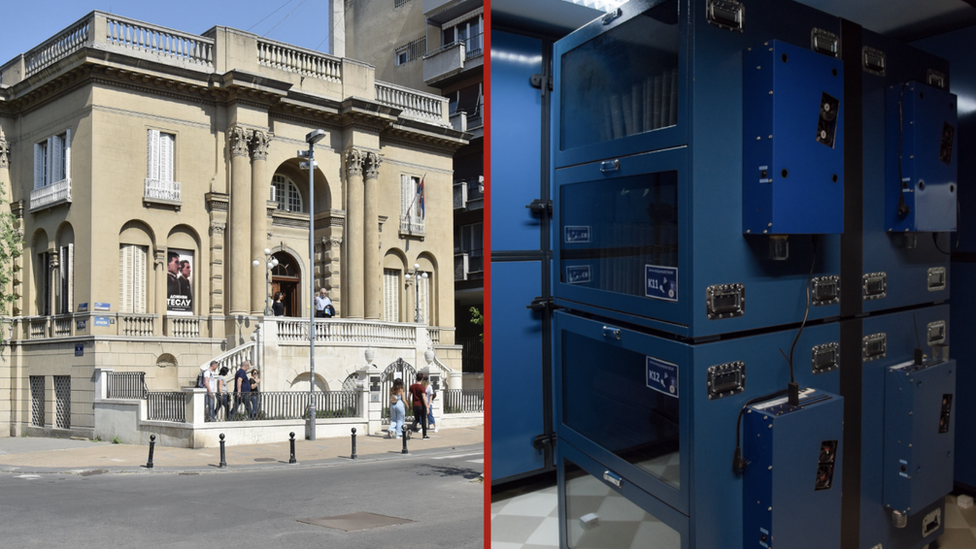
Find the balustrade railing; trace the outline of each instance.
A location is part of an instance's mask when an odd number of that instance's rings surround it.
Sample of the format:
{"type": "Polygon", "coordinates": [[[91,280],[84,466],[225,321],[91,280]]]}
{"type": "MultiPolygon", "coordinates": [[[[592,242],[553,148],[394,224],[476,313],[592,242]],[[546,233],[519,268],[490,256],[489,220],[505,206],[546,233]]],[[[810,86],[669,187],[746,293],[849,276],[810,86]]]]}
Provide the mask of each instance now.
{"type": "Polygon", "coordinates": [[[149,178],[145,178],[145,198],[175,201],[181,201],[181,186],[179,182],[167,181],[149,178]]]}
{"type": "Polygon", "coordinates": [[[145,372],[107,372],[107,390],[106,397],[110,399],[145,399],[148,393],[145,382],[145,372]]]}
{"type": "Polygon", "coordinates": [[[166,421],[186,423],[186,400],[192,394],[181,392],[146,392],[147,408],[147,419],[153,421],[166,421]]]}
{"type": "MultiPolygon", "coordinates": [[[[226,365],[232,374],[244,361],[249,361],[253,364],[256,345],[255,341],[251,341],[242,345],[229,350],[211,359],[200,365],[201,370],[204,366],[208,366],[213,361],[218,361],[218,370],[226,365]]],[[[196,380],[196,376],[199,370],[194,370],[194,374],[189,384],[191,386],[195,384],[196,380]]]]}
{"type": "Polygon", "coordinates": [[[47,186],[32,190],[30,194],[30,210],[34,211],[55,203],[62,201],[71,202],[71,178],[66,178],[47,186]]]}
{"type": "Polygon", "coordinates": [[[172,337],[183,338],[199,338],[201,331],[201,319],[198,317],[166,317],[170,320],[171,326],[171,331],[168,335],[172,337]]]}
{"type": "Polygon", "coordinates": [[[72,319],[70,315],[54,318],[54,337],[68,337],[72,335],[72,319]]]}
{"type": "MultiPolygon", "coordinates": [[[[416,326],[396,323],[387,323],[341,319],[315,319],[315,342],[340,343],[354,343],[409,345],[416,342],[416,326]]],[[[274,321],[276,325],[277,341],[308,342],[308,319],[277,317],[274,321]]]]}
{"type": "Polygon", "coordinates": [[[120,323],[119,334],[125,336],[150,336],[154,334],[154,324],[156,315],[150,314],[124,313],[119,313],[117,321],[120,323]]]}
{"type": "MultiPolygon", "coordinates": [[[[245,393],[239,398],[232,396],[222,401],[216,408],[215,421],[282,420],[308,419],[309,393],[296,391],[263,392],[245,393]]],[[[360,391],[314,392],[317,419],[330,418],[357,418],[362,416],[360,391]]]]}
{"type": "Polygon", "coordinates": [[[214,43],[211,39],[140,22],[111,15],[98,14],[106,19],[106,34],[104,38],[108,43],[121,48],[147,52],[164,57],[173,58],[184,62],[212,67],[214,43]]]}
{"type": "Polygon", "coordinates": [[[262,38],[257,40],[257,56],[259,64],[265,66],[324,80],[335,82],[341,82],[341,60],[335,57],[262,38]]]}
{"type": "Polygon", "coordinates": [[[29,77],[50,66],[80,49],[88,42],[92,23],[92,18],[87,18],[68,28],[59,34],[30,51],[24,56],[26,76],[29,77]]]}
{"type": "Polygon", "coordinates": [[[443,97],[425,93],[392,84],[381,82],[375,82],[375,88],[376,100],[380,103],[400,109],[404,115],[436,122],[443,125],[448,125],[446,114],[448,106],[448,99],[443,97]]]}
{"type": "Polygon", "coordinates": [[[475,413],[484,412],[484,390],[460,389],[449,389],[443,391],[443,396],[444,400],[443,409],[443,414],[470,413],[475,413]]]}
{"type": "Polygon", "coordinates": [[[48,317],[36,317],[29,320],[28,333],[28,339],[42,339],[48,337],[48,317]]]}

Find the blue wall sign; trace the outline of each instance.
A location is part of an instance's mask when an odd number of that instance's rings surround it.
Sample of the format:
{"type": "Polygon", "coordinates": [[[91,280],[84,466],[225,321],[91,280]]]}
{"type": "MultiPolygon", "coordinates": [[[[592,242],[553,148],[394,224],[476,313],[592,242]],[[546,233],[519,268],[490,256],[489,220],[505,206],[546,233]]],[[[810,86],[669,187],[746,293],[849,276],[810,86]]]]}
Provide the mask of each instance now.
{"type": "Polygon", "coordinates": [[[564,227],[564,237],[565,243],[587,243],[591,242],[591,230],[589,226],[572,226],[568,225],[564,227]]]}
{"type": "Polygon", "coordinates": [[[678,302],[678,271],[677,267],[670,267],[650,265],[645,265],[645,293],[646,297],[674,302],[678,302]]]}
{"type": "Polygon", "coordinates": [[[110,326],[110,321],[108,317],[102,316],[95,316],[94,319],[94,326],[110,326]]]}
{"type": "Polygon", "coordinates": [[[85,303],[80,303],[78,306],[78,312],[87,312],[88,310],[88,304],[87,302],[85,303]]]}
{"type": "Polygon", "coordinates": [[[109,311],[111,307],[110,303],[105,303],[95,302],[94,305],[94,310],[99,311],[109,311]]]}
{"type": "Polygon", "coordinates": [[[646,357],[647,386],[654,390],[678,399],[678,392],[679,388],[678,379],[678,366],[652,357],[646,357]]]}
{"type": "Polygon", "coordinates": [[[78,320],[76,324],[77,326],[77,330],[85,330],[86,328],[86,320],[78,320]]]}
{"type": "Polygon", "coordinates": [[[570,284],[579,284],[591,282],[591,271],[589,265],[583,265],[579,266],[566,266],[566,282],[570,284]]]}
{"type": "Polygon", "coordinates": [[[84,354],[84,344],[82,343],[78,343],[76,344],[75,345],[75,356],[83,356],[84,354]]]}

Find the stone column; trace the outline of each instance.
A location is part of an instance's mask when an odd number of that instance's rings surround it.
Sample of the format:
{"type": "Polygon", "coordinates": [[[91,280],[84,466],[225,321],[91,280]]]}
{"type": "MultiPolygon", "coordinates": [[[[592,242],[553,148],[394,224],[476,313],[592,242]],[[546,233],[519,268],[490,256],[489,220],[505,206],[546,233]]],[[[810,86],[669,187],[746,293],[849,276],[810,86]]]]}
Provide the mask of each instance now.
{"type": "Polygon", "coordinates": [[[249,186],[250,182],[248,156],[248,144],[251,131],[237,125],[229,130],[231,153],[231,181],[229,230],[230,234],[229,259],[229,286],[230,294],[229,315],[247,315],[250,311],[250,277],[251,273],[250,242],[250,233],[247,229],[247,225],[250,221],[250,197],[249,186]]]}
{"type": "Polygon", "coordinates": [[[360,150],[351,149],[346,152],[347,190],[347,209],[345,243],[346,241],[346,266],[344,276],[345,286],[344,293],[346,300],[344,318],[363,318],[364,314],[363,273],[364,262],[363,258],[364,244],[364,206],[363,171],[364,155],[360,150]]]}
{"type": "Polygon", "coordinates": [[[270,181],[266,176],[268,149],[272,136],[269,132],[254,130],[250,142],[252,155],[251,170],[251,223],[250,232],[251,244],[250,249],[251,253],[250,260],[261,258],[261,266],[257,268],[251,267],[251,288],[250,313],[257,315],[263,315],[267,305],[266,265],[264,251],[267,247],[267,203],[270,198],[270,181]]]}
{"type": "Polygon", "coordinates": [[[378,175],[381,159],[377,153],[366,153],[365,165],[364,192],[365,203],[364,236],[364,276],[362,280],[364,289],[365,307],[365,318],[374,320],[382,317],[382,275],[379,242],[379,206],[378,175]]]}
{"type": "MultiPolygon", "coordinates": [[[[153,333],[158,336],[164,334],[164,325],[166,321],[167,307],[167,292],[168,294],[167,277],[166,250],[161,248],[154,249],[154,256],[153,260],[155,276],[154,308],[153,312],[157,315],[159,320],[154,326],[153,333]]],[[[195,269],[199,267],[193,265],[195,269]]]]}

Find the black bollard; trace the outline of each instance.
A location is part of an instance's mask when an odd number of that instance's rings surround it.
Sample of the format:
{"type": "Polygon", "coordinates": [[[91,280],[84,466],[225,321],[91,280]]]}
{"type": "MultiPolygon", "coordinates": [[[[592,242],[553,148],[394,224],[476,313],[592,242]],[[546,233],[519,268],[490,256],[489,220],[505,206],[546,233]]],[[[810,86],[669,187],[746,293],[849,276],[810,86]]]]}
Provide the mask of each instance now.
{"type": "Polygon", "coordinates": [[[155,441],[155,436],[154,434],[150,436],[149,451],[148,461],[146,467],[151,469],[154,465],[153,464],[153,457],[155,441]]]}
{"type": "Polygon", "coordinates": [[[289,464],[293,464],[297,463],[295,452],[295,433],[291,431],[290,436],[290,453],[289,464]]]}
{"type": "Polygon", "coordinates": [[[220,440],[220,459],[219,468],[226,468],[227,466],[225,454],[225,436],[222,432],[219,436],[220,440]]]}
{"type": "Polygon", "coordinates": [[[351,459],[357,459],[356,436],[356,432],[357,432],[356,428],[351,428],[351,459]]]}
{"type": "Polygon", "coordinates": [[[402,447],[401,454],[408,454],[407,443],[407,439],[408,437],[406,424],[402,428],[402,447]]]}

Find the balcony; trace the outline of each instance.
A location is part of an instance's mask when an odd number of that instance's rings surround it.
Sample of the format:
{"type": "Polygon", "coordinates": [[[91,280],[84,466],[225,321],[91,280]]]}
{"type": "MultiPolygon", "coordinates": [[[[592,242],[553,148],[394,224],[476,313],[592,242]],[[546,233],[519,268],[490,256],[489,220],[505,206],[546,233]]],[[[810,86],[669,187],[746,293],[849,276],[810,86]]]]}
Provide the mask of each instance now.
{"type": "Polygon", "coordinates": [[[484,203],[484,179],[482,175],[475,178],[456,181],[453,188],[453,202],[454,210],[478,210],[483,209],[484,203]]]}
{"type": "Polygon", "coordinates": [[[173,206],[179,211],[181,204],[181,184],[178,182],[158,180],[159,179],[145,178],[145,185],[144,204],[156,204],[173,206]]]}
{"type": "Polygon", "coordinates": [[[455,281],[465,281],[476,278],[483,278],[484,263],[483,250],[478,249],[476,250],[467,250],[460,252],[456,252],[454,258],[454,265],[455,281]]]}
{"type": "Polygon", "coordinates": [[[453,78],[464,72],[482,68],[484,56],[482,44],[483,34],[477,36],[448,44],[430,52],[424,58],[424,80],[427,85],[438,87],[448,83],[453,78]]]}
{"type": "Polygon", "coordinates": [[[64,203],[71,203],[71,178],[65,178],[50,185],[32,190],[30,196],[30,211],[34,212],[64,203]]]}

